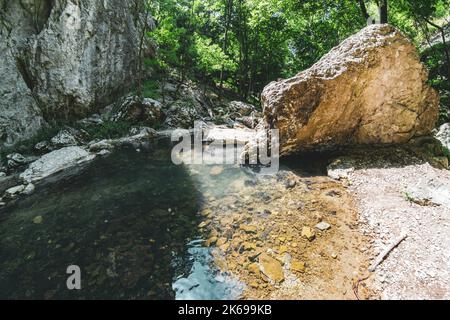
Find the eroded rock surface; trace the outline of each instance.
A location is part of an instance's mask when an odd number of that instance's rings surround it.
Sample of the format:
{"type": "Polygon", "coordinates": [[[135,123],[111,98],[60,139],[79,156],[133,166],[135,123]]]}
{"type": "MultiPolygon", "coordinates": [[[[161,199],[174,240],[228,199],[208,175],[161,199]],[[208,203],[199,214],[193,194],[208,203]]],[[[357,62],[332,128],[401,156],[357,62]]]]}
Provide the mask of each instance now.
{"type": "Polygon", "coordinates": [[[69,168],[93,159],[95,156],[91,154],[84,149],[80,147],[73,146],[60,149],[47,154],[43,156],[38,160],[32,163],[20,176],[21,179],[29,183],[38,181],[69,168]]]}
{"type": "Polygon", "coordinates": [[[441,126],[436,134],[436,138],[442,143],[442,145],[448,149],[450,149],[450,123],[446,123],[441,126]]]}
{"type": "Polygon", "coordinates": [[[406,142],[415,136],[428,135],[434,127],[438,117],[439,96],[426,82],[428,74],[421,62],[414,46],[406,37],[389,25],[372,25],[349,38],[333,49],[316,64],[292,78],[271,83],[264,90],[262,96],[265,121],[268,127],[280,129],[281,153],[285,154],[301,149],[358,144],[394,144],[406,142]]]}
{"type": "Polygon", "coordinates": [[[135,2],[130,0],[86,0],[76,1],[58,0],[54,1],[44,0],[31,1],[27,0],[0,0],[0,20],[0,75],[0,144],[11,144],[34,135],[42,126],[46,120],[79,116],[110,104],[133,85],[137,67],[140,37],[143,26],[154,23],[137,12],[135,2]]]}

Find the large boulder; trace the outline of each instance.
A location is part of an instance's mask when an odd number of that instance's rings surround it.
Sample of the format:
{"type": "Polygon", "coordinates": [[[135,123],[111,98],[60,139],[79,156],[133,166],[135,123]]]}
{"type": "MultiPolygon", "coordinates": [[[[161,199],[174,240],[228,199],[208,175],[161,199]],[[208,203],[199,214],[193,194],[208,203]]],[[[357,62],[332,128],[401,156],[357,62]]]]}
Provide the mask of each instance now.
{"type": "Polygon", "coordinates": [[[437,122],[439,99],[438,95],[427,83],[428,72],[421,63],[415,47],[407,38],[394,28],[388,25],[372,25],[355,34],[333,49],[311,68],[300,73],[292,78],[271,83],[263,90],[262,97],[265,122],[268,127],[280,129],[280,152],[284,154],[300,150],[356,144],[395,144],[407,142],[413,137],[429,134],[437,122]]]}
{"type": "Polygon", "coordinates": [[[143,27],[150,28],[153,21],[147,16],[143,16],[134,0],[69,0],[0,0],[0,82],[0,144],[11,144],[29,137],[37,132],[47,120],[84,115],[109,104],[128,91],[134,83],[139,57],[140,42],[143,27]]]}

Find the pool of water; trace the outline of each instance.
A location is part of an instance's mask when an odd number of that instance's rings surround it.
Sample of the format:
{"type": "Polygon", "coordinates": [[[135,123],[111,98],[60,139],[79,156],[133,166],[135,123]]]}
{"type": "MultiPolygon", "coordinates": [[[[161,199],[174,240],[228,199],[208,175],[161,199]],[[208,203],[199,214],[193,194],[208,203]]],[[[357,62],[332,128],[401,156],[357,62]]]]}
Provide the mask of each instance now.
{"type": "Polygon", "coordinates": [[[140,152],[131,148],[118,151],[106,158],[97,159],[81,172],[60,182],[46,186],[39,186],[36,193],[0,213],[0,298],[55,299],[187,299],[229,299],[238,297],[233,280],[215,270],[207,248],[202,247],[202,235],[198,227],[201,217],[198,213],[205,199],[188,170],[183,166],[174,166],[170,160],[171,147],[167,142],[161,141],[140,152]],[[70,265],[80,266],[82,290],[69,291],[65,282],[69,275],[65,272],[70,265]]]}
{"type": "MultiPolygon", "coordinates": [[[[237,194],[242,185],[251,186],[258,177],[251,171],[235,165],[220,166],[214,165],[174,165],[171,160],[171,145],[162,139],[137,152],[134,148],[126,148],[117,151],[105,158],[99,158],[80,171],[55,183],[39,185],[35,193],[0,212],[0,298],[5,299],[225,299],[237,299],[245,287],[229,274],[221,273],[214,265],[211,249],[203,246],[206,236],[199,227],[203,219],[201,212],[205,204],[213,199],[222,199],[233,193],[237,194]],[[66,281],[69,276],[66,271],[71,264],[81,267],[81,290],[68,290],[66,281]]],[[[323,164],[315,159],[301,160],[295,159],[285,161],[296,170],[306,170],[307,174],[322,174],[323,164]]],[[[220,209],[212,214],[222,214],[220,209]]]]}

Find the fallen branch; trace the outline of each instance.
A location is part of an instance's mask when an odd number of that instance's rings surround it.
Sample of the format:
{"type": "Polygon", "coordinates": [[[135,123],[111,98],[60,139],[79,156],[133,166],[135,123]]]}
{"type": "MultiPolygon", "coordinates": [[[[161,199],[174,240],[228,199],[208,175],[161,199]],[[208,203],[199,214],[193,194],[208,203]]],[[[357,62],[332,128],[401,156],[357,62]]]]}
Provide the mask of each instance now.
{"type": "Polygon", "coordinates": [[[408,235],[404,233],[399,237],[382,252],[373,263],[369,268],[369,272],[374,272],[376,269],[378,265],[380,265],[390,252],[402,242],[407,236],[408,235]]]}

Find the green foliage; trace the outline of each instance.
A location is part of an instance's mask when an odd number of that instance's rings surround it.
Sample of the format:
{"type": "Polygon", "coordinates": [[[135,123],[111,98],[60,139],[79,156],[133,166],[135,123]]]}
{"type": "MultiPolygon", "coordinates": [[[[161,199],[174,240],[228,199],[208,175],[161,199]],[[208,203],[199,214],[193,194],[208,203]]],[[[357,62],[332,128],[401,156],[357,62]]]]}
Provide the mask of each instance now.
{"type": "Polygon", "coordinates": [[[98,140],[107,139],[113,139],[122,137],[126,135],[131,130],[132,124],[127,122],[119,121],[116,122],[112,121],[106,121],[100,124],[83,126],[81,128],[88,134],[90,139],[100,139],[98,140]]]}
{"type": "MultiPolygon", "coordinates": [[[[367,25],[366,13],[375,17],[378,13],[377,1],[373,0],[358,1],[352,0],[220,0],[154,0],[152,12],[157,21],[157,29],[150,33],[159,47],[157,58],[152,62],[160,71],[177,69],[183,81],[184,76],[196,77],[202,81],[223,85],[239,93],[242,98],[250,100],[259,94],[266,84],[281,77],[289,77],[309,67],[345,38],[367,25]]],[[[449,0],[389,0],[389,21],[408,35],[418,47],[422,47],[426,38],[438,30],[430,23],[448,16],[449,0]]],[[[427,52],[423,57],[431,70],[432,79],[438,80],[437,73],[442,77],[443,61],[443,48],[437,48],[431,52],[427,52]]]]}

